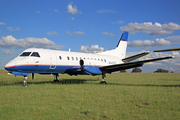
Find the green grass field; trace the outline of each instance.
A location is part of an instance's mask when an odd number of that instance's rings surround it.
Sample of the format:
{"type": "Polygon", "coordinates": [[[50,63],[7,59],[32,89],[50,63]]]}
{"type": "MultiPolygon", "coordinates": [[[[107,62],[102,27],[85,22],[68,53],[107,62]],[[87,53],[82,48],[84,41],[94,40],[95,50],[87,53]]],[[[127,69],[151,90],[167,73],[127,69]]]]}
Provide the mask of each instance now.
{"type": "Polygon", "coordinates": [[[69,76],[64,74],[60,74],[59,80],[62,80],[58,83],[51,82],[54,80],[53,75],[43,75],[35,74],[35,78],[33,81],[29,75],[28,79],[28,87],[23,87],[22,84],[23,76],[18,76],[8,75],[2,71],[0,74],[0,119],[8,120],[9,119],[35,119],[42,120],[40,119],[75,120],[95,120],[138,119],[146,119],[179,120],[180,118],[180,74],[176,73],[159,74],[157,73],[121,73],[107,74],[105,79],[107,83],[106,85],[99,84],[102,76],[69,76]]]}

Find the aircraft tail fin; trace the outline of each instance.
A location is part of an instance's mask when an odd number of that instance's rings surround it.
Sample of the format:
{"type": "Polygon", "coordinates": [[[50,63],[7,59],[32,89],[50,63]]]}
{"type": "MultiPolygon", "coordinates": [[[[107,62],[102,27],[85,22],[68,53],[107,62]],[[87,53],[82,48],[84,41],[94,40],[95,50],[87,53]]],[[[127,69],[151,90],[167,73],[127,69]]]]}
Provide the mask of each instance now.
{"type": "Polygon", "coordinates": [[[128,32],[126,31],[124,31],[123,34],[122,34],[120,39],[116,47],[119,47],[120,42],[123,41],[127,41],[128,39],[128,32]]]}
{"type": "Polygon", "coordinates": [[[100,53],[100,54],[107,55],[116,56],[122,58],[122,59],[125,58],[127,45],[128,36],[128,32],[126,31],[124,31],[116,47],[116,49],[111,50],[100,53]]]}

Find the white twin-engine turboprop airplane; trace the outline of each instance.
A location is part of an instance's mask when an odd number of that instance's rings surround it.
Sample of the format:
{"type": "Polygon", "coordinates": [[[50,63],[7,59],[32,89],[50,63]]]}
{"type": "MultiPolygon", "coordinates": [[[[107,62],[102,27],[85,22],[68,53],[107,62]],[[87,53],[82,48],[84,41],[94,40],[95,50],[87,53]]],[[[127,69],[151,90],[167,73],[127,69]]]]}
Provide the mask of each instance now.
{"type": "Polygon", "coordinates": [[[24,51],[17,57],[12,60],[5,65],[5,69],[9,71],[9,73],[13,74],[14,75],[23,75],[24,77],[24,85],[28,84],[26,82],[28,74],[32,72],[32,78],[34,78],[34,73],[47,74],[52,74],[56,76],[56,80],[54,81],[58,81],[57,78],[59,73],[63,73],[62,74],[66,73],[70,75],[102,75],[102,79],[104,79],[99,83],[105,83],[104,78],[106,73],[111,73],[117,71],[128,69],[136,67],[140,67],[145,63],[150,62],[167,59],[174,58],[172,57],[166,57],[147,60],[138,61],[134,62],[129,62],[146,55],[150,53],[151,52],[145,52],[129,57],[125,58],[127,45],[128,34],[129,33],[125,31],[122,35],[116,48],[112,50],[103,52],[101,53],[94,54],[75,52],[61,51],[45,49],[31,48],[24,51]]]}

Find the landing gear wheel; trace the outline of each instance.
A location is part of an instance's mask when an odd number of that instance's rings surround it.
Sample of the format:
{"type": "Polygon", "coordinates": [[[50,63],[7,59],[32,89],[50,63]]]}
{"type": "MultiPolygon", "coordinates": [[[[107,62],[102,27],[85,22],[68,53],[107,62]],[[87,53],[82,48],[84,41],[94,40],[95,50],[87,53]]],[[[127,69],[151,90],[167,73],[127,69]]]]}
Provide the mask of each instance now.
{"type": "Polygon", "coordinates": [[[60,81],[56,78],[60,76],[57,74],[53,74],[55,75],[55,79],[54,82],[58,82],[60,81]]]}
{"type": "Polygon", "coordinates": [[[105,74],[102,74],[102,78],[103,80],[99,83],[102,84],[107,84],[105,80],[104,81],[105,74]]]}
{"type": "Polygon", "coordinates": [[[107,84],[106,81],[101,81],[100,84],[107,84]]]}
{"type": "Polygon", "coordinates": [[[28,87],[27,82],[27,76],[24,76],[23,85],[24,87],[28,87]]]}
{"type": "Polygon", "coordinates": [[[24,87],[28,87],[28,85],[25,85],[23,84],[24,87]]]}
{"type": "Polygon", "coordinates": [[[54,80],[54,82],[59,82],[59,80],[54,80]]]}

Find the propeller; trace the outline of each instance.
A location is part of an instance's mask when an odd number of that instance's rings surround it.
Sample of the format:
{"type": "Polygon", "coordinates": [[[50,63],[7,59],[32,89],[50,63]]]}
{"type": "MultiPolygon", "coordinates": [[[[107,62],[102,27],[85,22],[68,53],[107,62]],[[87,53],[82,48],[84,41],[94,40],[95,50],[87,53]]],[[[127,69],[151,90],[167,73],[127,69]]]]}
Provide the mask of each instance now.
{"type": "Polygon", "coordinates": [[[83,64],[84,66],[84,61],[81,59],[79,63],[80,63],[81,69],[82,70],[84,70],[83,64]]]}
{"type": "Polygon", "coordinates": [[[32,73],[32,79],[34,79],[34,73],[32,73]]]}

